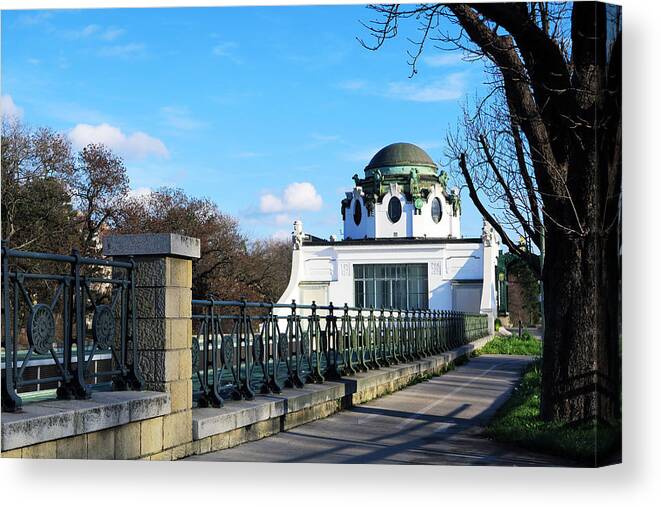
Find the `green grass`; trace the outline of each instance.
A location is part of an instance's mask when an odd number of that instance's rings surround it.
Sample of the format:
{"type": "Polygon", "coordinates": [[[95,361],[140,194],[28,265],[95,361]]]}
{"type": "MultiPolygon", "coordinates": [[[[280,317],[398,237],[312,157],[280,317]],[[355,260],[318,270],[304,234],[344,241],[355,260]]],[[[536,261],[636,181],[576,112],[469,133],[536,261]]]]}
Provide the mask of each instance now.
{"type": "Polygon", "coordinates": [[[478,351],[476,355],[487,354],[523,355],[536,356],[541,356],[542,350],[542,345],[541,341],[528,335],[524,334],[521,338],[517,335],[513,335],[508,337],[502,336],[497,336],[478,351]]]}
{"type": "Polygon", "coordinates": [[[621,425],[609,426],[604,424],[591,422],[578,425],[568,425],[542,421],[540,417],[540,402],[541,374],[539,362],[535,361],[524,374],[521,383],[515,390],[512,396],[499,411],[486,429],[486,436],[495,440],[512,443],[531,450],[565,457],[575,461],[584,466],[593,466],[609,463],[621,447],[621,425]]]}

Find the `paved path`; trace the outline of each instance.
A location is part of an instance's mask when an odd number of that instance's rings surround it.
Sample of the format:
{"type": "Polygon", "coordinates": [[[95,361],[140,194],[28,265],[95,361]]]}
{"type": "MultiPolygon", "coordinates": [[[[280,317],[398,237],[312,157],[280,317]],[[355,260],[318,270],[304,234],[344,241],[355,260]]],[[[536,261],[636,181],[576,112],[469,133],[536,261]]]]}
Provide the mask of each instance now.
{"type": "Polygon", "coordinates": [[[467,364],[451,372],[334,415],[258,441],[243,444],[233,448],[188,458],[192,460],[219,461],[413,464],[542,466],[564,464],[556,458],[532,453],[493,442],[480,435],[481,428],[508,397],[520,376],[521,370],[531,361],[528,357],[485,355],[470,360],[467,364]]]}

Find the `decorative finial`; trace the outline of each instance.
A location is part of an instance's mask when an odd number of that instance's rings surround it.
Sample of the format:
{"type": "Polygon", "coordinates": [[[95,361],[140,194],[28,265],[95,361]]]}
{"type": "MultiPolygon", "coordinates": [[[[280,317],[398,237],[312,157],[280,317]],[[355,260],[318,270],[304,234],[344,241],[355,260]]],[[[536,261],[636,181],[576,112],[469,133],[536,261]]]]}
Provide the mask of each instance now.
{"type": "Polygon", "coordinates": [[[301,249],[303,242],[304,237],[303,228],[303,224],[301,220],[296,220],[293,224],[292,241],[294,249],[297,250],[301,249]]]}
{"type": "Polygon", "coordinates": [[[481,237],[485,247],[490,247],[495,238],[495,232],[493,227],[485,218],[483,221],[482,235],[481,237]]]}
{"type": "Polygon", "coordinates": [[[439,182],[440,184],[443,188],[443,190],[447,191],[449,175],[448,174],[445,170],[441,170],[439,176],[439,182]]]}

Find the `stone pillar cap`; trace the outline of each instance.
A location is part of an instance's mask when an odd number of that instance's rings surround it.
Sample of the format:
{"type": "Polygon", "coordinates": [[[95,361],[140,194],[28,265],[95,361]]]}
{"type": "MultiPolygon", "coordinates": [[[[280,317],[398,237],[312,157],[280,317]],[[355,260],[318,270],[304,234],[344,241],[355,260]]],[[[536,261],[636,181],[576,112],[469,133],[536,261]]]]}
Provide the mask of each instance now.
{"type": "Polygon", "coordinates": [[[116,257],[129,256],[172,256],[186,258],[200,258],[200,239],[173,233],[157,233],[155,234],[136,234],[114,235],[103,237],[103,255],[116,257]]]}

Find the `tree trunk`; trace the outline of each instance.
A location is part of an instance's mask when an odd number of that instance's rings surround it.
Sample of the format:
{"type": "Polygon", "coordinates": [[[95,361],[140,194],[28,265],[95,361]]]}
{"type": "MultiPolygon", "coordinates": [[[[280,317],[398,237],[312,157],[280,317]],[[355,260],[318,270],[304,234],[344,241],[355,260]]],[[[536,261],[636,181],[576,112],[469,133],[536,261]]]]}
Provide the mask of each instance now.
{"type": "Polygon", "coordinates": [[[566,233],[549,231],[548,246],[543,270],[544,292],[544,311],[546,324],[543,355],[541,413],[543,419],[569,422],[598,421],[613,422],[620,414],[620,352],[619,249],[616,226],[610,232],[605,236],[591,233],[583,237],[568,237],[566,233]]]}
{"type": "Polygon", "coordinates": [[[619,234],[621,227],[619,211],[621,188],[621,36],[618,30],[607,31],[606,6],[599,4],[581,3],[575,5],[572,16],[574,83],[576,89],[575,128],[568,138],[566,164],[566,196],[545,196],[545,209],[555,220],[545,220],[547,246],[543,270],[545,318],[546,325],[543,360],[541,414],[544,419],[573,423],[587,421],[615,422],[620,413],[621,374],[620,343],[621,282],[619,234]]]}

